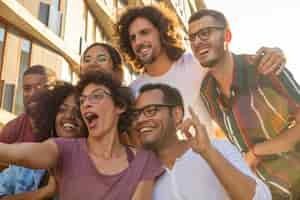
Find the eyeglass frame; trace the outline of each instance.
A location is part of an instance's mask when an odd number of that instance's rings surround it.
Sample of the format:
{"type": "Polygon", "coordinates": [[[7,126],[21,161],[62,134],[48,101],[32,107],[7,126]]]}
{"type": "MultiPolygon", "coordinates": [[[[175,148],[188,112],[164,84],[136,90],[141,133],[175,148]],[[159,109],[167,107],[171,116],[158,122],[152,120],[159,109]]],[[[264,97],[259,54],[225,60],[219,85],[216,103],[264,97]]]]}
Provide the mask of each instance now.
{"type": "Polygon", "coordinates": [[[166,104],[151,104],[147,105],[142,108],[137,109],[133,109],[131,112],[131,115],[134,122],[136,120],[141,116],[142,112],[144,116],[150,118],[150,117],[154,117],[157,113],[159,110],[159,108],[165,107],[169,108],[169,109],[177,106],[178,105],[166,104]],[[144,111],[149,108],[151,107],[154,107],[155,112],[154,113],[149,115],[150,114],[144,111]],[[138,115],[134,114],[134,113],[138,112],[138,115]],[[145,114],[146,113],[148,114],[145,114]]]}
{"type": "Polygon", "coordinates": [[[79,98],[79,105],[82,106],[87,99],[91,104],[96,104],[100,102],[105,96],[110,96],[111,98],[112,94],[101,88],[99,88],[95,90],[90,94],[88,95],[80,95],[79,98]],[[99,93],[96,92],[100,91],[102,92],[102,96],[101,99],[97,99],[97,94],[99,97],[99,93]],[[93,99],[90,98],[95,98],[93,99]]]}
{"type": "Polygon", "coordinates": [[[185,40],[189,41],[189,42],[193,43],[195,42],[197,38],[203,41],[204,39],[204,41],[208,39],[210,35],[213,30],[225,30],[226,27],[222,26],[210,26],[200,29],[196,32],[192,34],[185,38],[185,40]],[[207,32],[207,36],[203,36],[205,32],[207,32]]]}

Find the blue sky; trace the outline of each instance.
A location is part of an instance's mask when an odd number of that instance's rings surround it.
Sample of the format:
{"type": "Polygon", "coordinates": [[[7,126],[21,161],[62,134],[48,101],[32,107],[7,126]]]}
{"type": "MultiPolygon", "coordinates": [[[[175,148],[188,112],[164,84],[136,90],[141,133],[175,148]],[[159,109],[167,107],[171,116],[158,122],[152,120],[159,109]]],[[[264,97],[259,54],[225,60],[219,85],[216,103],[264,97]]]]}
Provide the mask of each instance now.
{"type": "Polygon", "coordinates": [[[229,21],[233,35],[231,46],[231,51],[238,53],[254,53],[259,47],[264,46],[272,47],[276,46],[281,48],[284,52],[287,58],[287,66],[292,72],[299,84],[300,82],[300,6],[300,2],[296,0],[274,1],[276,0],[205,0],[207,7],[212,9],[216,9],[223,12],[229,21]]]}

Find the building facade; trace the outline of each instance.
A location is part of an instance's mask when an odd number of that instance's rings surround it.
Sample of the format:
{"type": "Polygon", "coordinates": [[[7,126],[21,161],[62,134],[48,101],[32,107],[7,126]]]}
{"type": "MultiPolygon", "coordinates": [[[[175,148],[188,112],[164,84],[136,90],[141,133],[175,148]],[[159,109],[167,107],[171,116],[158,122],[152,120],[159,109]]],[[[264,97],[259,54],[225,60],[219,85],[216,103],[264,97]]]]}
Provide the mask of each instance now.
{"type": "Polygon", "coordinates": [[[177,13],[183,28],[183,34],[187,29],[187,20],[191,14],[201,8],[205,7],[203,0],[114,0],[1,0],[0,3],[0,103],[0,123],[5,123],[13,117],[11,114],[18,114],[23,111],[22,88],[22,75],[25,69],[30,66],[36,64],[42,64],[54,70],[61,79],[68,81],[75,81],[79,70],[80,56],[84,49],[90,44],[94,42],[111,42],[113,39],[113,27],[121,9],[129,5],[141,5],[152,4],[163,2],[177,13]]]}

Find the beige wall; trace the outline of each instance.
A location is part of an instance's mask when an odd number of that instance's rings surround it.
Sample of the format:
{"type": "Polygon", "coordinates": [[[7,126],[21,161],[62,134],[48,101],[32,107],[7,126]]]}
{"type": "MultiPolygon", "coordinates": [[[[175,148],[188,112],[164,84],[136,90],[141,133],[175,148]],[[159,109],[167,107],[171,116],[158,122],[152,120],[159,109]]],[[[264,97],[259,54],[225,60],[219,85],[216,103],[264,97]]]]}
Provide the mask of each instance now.
{"type": "Polygon", "coordinates": [[[67,46],[75,52],[78,53],[79,49],[80,39],[81,36],[84,41],[84,29],[85,25],[84,18],[84,3],[85,2],[76,0],[76,1],[72,0],[72,4],[69,0],[67,4],[66,11],[65,25],[64,40],[67,46]]]}
{"type": "Polygon", "coordinates": [[[38,44],[34,43],[32,44],[31,59],[31,65],[38,64],[40,64],[50,68],[54,70],[57,74],[57,75],[61,74],[62,66],[63,62],[63,58],[57,54],[43,47],[38,44]]]}
{"type": "Polygon", "coordinates": [[[12,84],[17,84],[18,78],[19,66],[20,60],[20,56],[21,42],[20,37],[16,32],[14,29],[8,28],[7,31],[6,43],[5,44],[3,60],[3,65],[1,79],[6,81],[4,82],[12,84]]]}
{"type": "Polygon", "coordinates": [[[30,11],[33,16],[38,17],[39,9],[39,4],[41,0],[18,0],[18,2],[22,5],[28,10],[30,11]]]}
{"type": "Polygon", "coordinates": [[[72,3],[68,2],[66,10],[65,16],[66,15],[64,39],[68,47],[77,53],[79,52],[80,41],[80,37],[82,37],[82,51],[90,44],[97,41],[103,41],[103,34],[104,33],[99,30],[99,26],[96,26],[96,21],[94,17],[90,11],[86,9],[86,7],[84,3],[84,1],[80,1],[76,0],[78,1],[72,1],[72,3]],[[87,30],[86,41],[85,38],[85,28],[87,25],[87,30]]]}
{"type": "Polygon", "coordinates": [[[88,24],[87,31],[87,39],[86,44],[88,45],[94,42],[95,42],[93,35],[95,27],[95,21],[90,11],[88,11],[88,18],[87,16],[88,21],[87,26],[88,24]]]}

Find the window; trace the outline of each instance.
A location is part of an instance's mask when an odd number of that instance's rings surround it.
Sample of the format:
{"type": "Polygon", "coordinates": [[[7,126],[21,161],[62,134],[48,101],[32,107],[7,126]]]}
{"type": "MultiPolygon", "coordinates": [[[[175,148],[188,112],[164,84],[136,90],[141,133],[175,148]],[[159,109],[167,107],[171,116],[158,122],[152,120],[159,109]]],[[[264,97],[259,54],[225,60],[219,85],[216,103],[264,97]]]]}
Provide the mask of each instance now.
{"type": "Polygon", "coordinates": [[[39,19],[41,22],[47,26],[48,26],[49,16],[50,9],[50,5],[42,2],[40,2],[39,13],[39,19]]]}
{"type": "Polygon", "coordinates": [[[79,49],[78,53],[80,56],[82,52],[82,48],[83,42],[82,35],[79,40],[79,47],[78,51],[79,49]]]}
{"type": "Polygon", "coordinates": [[[49,29],[53,31],[56,35],[60,36],[61,34],[62,16],[62,12],[59,11],[60,7],[60,1],[58,0],[53,0],[51,5],[43,2],[40,2],[39,15],[39,20],[44,24],[49,27],[49,29]]]}
{"type": "Polygon", "coordinates": [[[13,104],[12,105],[13,101],[15,85],[10,83],[5,83],[4,86],[3,92],[4,90],[3,99],[3,106],[2,104],[3,109],[4,109],[9,112],[13,111],[12,110],[13,104]]]}
{"type": "Polygon", "coordinates": [[[54,9],[59,10],[60,10],[60,0],[52,0],[52,5],[54,9]]]}
{"type": "Polygon", "coordinates": [[[50,12],[48,24],[49,29],[53,31],[56,35],[60,36],[61,34],[61,27],[62,17],[62,13],[58,10],[52,5],[51,4],[50,11],[50,12]]]}
{"type": "Polygon", "coordinates": [[[22,39],[21,50],[20,63],[19,67],[19,71],[17,87],[15,102],[14,113],[17,114],[21,113],[23,110],[23,94],[22,81],[24,71],[29,67],[30,63],[31,44],[31,41],[30,41],[26,39],[22,39]]]}
{"type": "Polygon", "coordinates": [[[0,74],[1,76],[2,66],[1,68],[2,64],[3,51],[4,47],[5,33],[5,30],[3,26],[2,27],[0,23],[0,74]]]}
{"type": "Polygon", "coordinates": [[[6,34],[5,30],[4,25],[3,27],[0,23],[0,105],[1,105],[3,86],[4,86],[4,82],[5,81],[1,80],[2,68],[2,64],[4,49],[5,43],[4,45],[5,39],[5,32],[6,34]]]}
{"type": "Polygon", "coordinates": [[[60,78],[65,81],[72,82],[72,72],[70,67],[68,63],[65,63],[62,65],[61,76],[60,78]]]}

